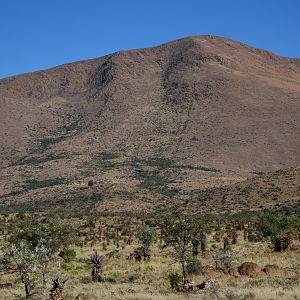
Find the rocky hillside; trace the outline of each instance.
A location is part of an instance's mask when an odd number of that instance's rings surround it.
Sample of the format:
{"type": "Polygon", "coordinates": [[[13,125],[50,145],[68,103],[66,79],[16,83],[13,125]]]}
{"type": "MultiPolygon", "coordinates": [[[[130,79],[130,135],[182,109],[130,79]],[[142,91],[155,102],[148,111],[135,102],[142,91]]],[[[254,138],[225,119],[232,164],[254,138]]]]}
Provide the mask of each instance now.
{"type": "MultiPolygon", "coordinates": [[[[280,57],[264,50],[253,48],[238,42],[218,37],[200,36],[182,39],[153,48],[119,52],[97,59],[69,64],[46,70],[0,80],[0,193],[1,207],[7,209],[45,207],[68,205],[68,207],[89,202],[101,206],[105,202],[108,209],[125,205],[127,209],[147,209],[159,203],[164,199],[183,198],[188,194],[193,195],[200,190],[234,184],[253,177],[255,173],[269,172],[300,166],[300,60],[280,57]],[[94,180],[93,186],[86,191],[87,180],[94,180]]],[[[264,206],[265,200],[260,198],[259,202],[247,202],[248,208],[264,206]]],[[[214,200],[217,206],[222,209],[222,202],[214,200]]]]}

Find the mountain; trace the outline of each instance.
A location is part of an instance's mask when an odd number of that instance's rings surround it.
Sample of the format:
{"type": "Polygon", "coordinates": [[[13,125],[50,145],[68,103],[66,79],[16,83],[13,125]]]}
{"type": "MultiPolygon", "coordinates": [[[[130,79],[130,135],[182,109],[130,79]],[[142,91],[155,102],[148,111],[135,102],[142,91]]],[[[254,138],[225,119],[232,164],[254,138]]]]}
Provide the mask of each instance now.
{"type": "MultiPolygon", "coordinates": [[[[55,207],[81,207],[90,203],[102,209],[117,210],[122,207],[127,210],[149,209],[169,199],[183,199],[194,196],[196,191],[233,185],[251,178],[258,174],[299,167],[300,160],[300,59],[283,57],[224,38],[211,36],[197,36],[182,39],[152,48],[118,52],[100,58],[63,65],[55,68],[0,80],[0,206],[3,210],[30,209],[51,209],[55,207]]],[[[247,203],[247,208],[265,207],[263,198],[259,203],[247,203]]],[[[297,197],[293,194],[294,202],[299,200],[299,188],[297,197]]],[[[273,205],[278,207],[283,203],[274,201],[273,205]]]]}

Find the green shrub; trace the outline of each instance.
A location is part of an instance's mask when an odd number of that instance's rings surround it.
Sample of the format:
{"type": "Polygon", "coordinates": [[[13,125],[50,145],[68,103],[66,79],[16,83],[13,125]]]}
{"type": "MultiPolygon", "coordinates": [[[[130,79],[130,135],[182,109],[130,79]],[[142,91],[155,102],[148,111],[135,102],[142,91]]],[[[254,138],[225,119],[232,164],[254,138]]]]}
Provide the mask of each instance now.
{"type": "Polygon", "coordinates": [[[72,249],[64,249],[60,251],[59,255],[62,259],[63,257],[64,262],[68,263],[75,259],[76,255],[76,251],[72,249]]]}
{"type": "Polygon", "coordinates": [[[191,275],[191,274],[200,275],[202,272],[202,265],[200,260],[194,257],[190,257],[187,261],[186,268],[188,274],[191,275]]]}
{"type": "Polygon", "coordinates": [[[248,236],[249,243],[250,242],[259,242],[263,240],[262,236],[258,235],[254,233],[250,233],[248,236]]]}
{"type": "Polygon", "coordinates": [[[263,236],[268,237],[273,237],[280,234],[285,234],[294,233],[297,228],[297,224],[299,227],[299,218],[284,215],[280,214],[270,213],[265,213],[260,216],[258,227],[259,231],[261,232],[263,236]]]}
{"type": "Polygon", "coordinates": [[[149,246],[153,242],[155,235],[155,233],[153,229],[148,226],[142,226],[138,229],[137,233],[137,237],[144,245],[149,246]]]}
{"type": "Polygon", "coordinates": [[[176,272],[169,274],[169,276],[168,276],[170,284],[172,289],[175,289],[177,287],[178,283],[182,282],[183,280],[183,276],[180,274],[176,272]]]}

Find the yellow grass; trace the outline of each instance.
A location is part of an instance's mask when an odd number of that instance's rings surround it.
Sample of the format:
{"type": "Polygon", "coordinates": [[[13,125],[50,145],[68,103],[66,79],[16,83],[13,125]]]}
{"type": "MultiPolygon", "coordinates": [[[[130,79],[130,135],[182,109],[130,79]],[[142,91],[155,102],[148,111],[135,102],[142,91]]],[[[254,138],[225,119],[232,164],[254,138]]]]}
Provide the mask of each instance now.
{"type": "MultiPolygon", "coordinates": [[[[96,299],[158,300],[163,299],[169,300],[190,299],[279,299],[300,299],[299,273],[300,259],[299,254],[292,252],[274,253],[270,251],[266,242],[260,243],[251,243],[240,238],[237,245],[232,245],[232,250],[238,254],[232,265],[237,266],[246,261],[252,261],[262,267],[267,264],[277,264],[283,271],[277,276],[268,276],[263,273],[256,278],[238,277],[217,273],[213,278],[216,284],[212,289],[205,291],[196,291],[187,295],[173,292],[169,287],[168,274],[174,271],[179,271],[178,265],[170,254],[170,249],[163,251],[156,244],[152,246],[153,256],[150,262],[137,262],[125,259],[130,252],[137,244],[125,247],[125,250],[120,248],[119,257],[115,256],[109,258],[108,254],[117,248],[112,242],[106,251],[102,252],[102,243],[98,243],[93,247],[87,245],[82,248],[73,246],[77,253],[76,261],[66,264],[61,262],[61,268],[57,269],[57,262],[52,264],[49,276],[65,274],[69,277],[64,290],[64,300],[71,300],[81,293],[89,295],[96,299]],[[90,275],[90,266],[82,260],[88,259],[95,249],[105,256],[104,282],[98,283],[91,282],[90,275]]],[[[21,283],[16,283],[13,288],[0,290],[0,300],[21,299],[16,297],[24,293],[21,283]]],[[[200,258],[203,265],[215,265],[212,256],[213,251],[211,247],[212,243],[216,244],[217,248],[221,248],[222,243],[214,243],[209,237],[208,242],[208,253],[206,258],[200,258]]],[[[47,299],[51,285],[49,280],[46,288],[42,289],[35,299],[47,299]]],[[[197,284],[208,278],[202,275],[192,276],[193,281],[197,284]]],[[[1,277],[1,282],[14,282],[13,275],[6,275],[1,277]]]]}

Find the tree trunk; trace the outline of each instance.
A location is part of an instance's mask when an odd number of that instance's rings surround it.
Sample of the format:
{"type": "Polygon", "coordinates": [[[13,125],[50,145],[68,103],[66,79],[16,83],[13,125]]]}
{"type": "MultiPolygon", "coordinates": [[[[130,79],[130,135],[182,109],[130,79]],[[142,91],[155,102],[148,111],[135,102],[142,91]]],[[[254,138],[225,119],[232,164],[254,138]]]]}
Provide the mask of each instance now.
{"type": "Polygon", "coordinates": [[[184,252],[182,252],[181,255],[180,262],[182,270],[183,280],[185,281],[187,278],[187,273],[185,263],[184,256],[184,252]]]}
{"type": "Polygon", "coordinates": [[[201,252],[203,257],[206,257],[206,236],[203,236],[201,239],[201,252]]]}
{"type": "Polygon", "coordinates": [[[25,289],[25,298],[26,300],[30,298],[30,288],[28,283],[26,282],[24,283],[25,289]]]}
{"type": "Polygon", "coordinates": [[[42,281],[44,288],[46,285],[46,274],[47,264],[44,264],[42,267],[42,281]]]}

